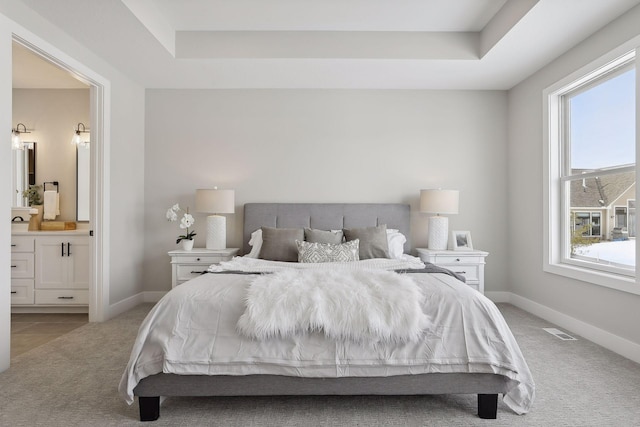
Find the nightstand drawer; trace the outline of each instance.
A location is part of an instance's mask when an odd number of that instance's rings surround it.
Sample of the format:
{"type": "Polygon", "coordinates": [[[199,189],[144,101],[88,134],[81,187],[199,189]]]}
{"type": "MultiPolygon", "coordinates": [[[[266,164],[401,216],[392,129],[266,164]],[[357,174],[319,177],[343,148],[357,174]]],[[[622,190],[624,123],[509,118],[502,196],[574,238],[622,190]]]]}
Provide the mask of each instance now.
{"type": "Polygon", "coordinates": [[[479,265],[452,265],[438,264],[442,267],[464,276],[467,281],[479,281],[479,265]]]}
{"type": "Polygon", "coordinates": [[[34,304],[34,279],[15,279],[11,281],[11,304],[34,304]]]}
{"type": "Polygon", "coordinates": [[[230,248],[215,250],[210,250],[202,248],[195,248],[191,251],[179,250],[169,251],[168,253],[171,258],[172,274],[172,288],[191,279],[195,278],[207,271],[210,265],[218,264],[224,261],[229,261],[238,253],[239,249],[235,248],[230,248]]]}
{"type": "Polygon", "coordinates": [[[469,264],[473,264],[484,263],[484,257],[479,255],[441,255],[439,254],[434,257],[435,259],[434,264],[441,265],[469,264]]]}
{"type": "Polygon", "coordinates": [[[415,248],[422,261],[431,263],[464,276],[466,284],[470,287],[484,294],[484,280],[485,258],[489,253],[478,250],[452,251],[454,250],[433,250],[425,248],[415,248]]]}
{"type": "Polygon", "coordinates": [[[222,255],[218,256],[213,256],[210,255],[206,256],[183,256],[175,257],[172,261],[173,263],[182,264],[199,264],[208,265],[215,264],[228,259],[228,257],[222,255]]]}
{"type": "Polygon", "coordinates": [[[210,264],[191,264],[193,265],[185,264],[180,264],[176,266],[177,272],[177,280],[184,281],[197,277],[207,271],[210,264]]]}

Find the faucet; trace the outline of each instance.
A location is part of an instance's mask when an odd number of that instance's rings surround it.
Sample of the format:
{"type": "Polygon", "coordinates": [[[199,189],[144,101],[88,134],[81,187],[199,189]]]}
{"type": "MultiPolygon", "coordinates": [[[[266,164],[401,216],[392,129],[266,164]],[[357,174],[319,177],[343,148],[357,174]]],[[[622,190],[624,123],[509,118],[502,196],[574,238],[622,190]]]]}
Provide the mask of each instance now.
{"type": "Polygon", "coordinates": [[[22,216],[16,216],[12,218],[11,222],[24,222],[24,220],[22,216]]]}

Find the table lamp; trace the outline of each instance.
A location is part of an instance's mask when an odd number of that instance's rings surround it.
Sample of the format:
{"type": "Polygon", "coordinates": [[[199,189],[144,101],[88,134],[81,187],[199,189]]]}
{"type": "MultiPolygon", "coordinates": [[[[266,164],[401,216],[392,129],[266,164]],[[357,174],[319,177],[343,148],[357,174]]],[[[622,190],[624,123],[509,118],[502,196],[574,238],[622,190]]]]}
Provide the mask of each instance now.
{"type": "Polygon", "coordinates": [[[459,192],[455,190],[429,189],[424,189],[420,191],[420,212],[436,214],[429,218],[428,235],[428,248],[435,250],[446,250],[448,241],[448,217],[439,215],[444,214],[457,214],[459,206],[459,192]]]}
{"type": "Polygon", "coordinates": [[[221,190],[216,187],[212,189],[196,189],[196,195],[195,206],[197,212],[209,213],[214,214],[207,217],[207,226],[206,249],[226,249],[226,217],[220,214],[234,213],[234,190],[221,190]]]}

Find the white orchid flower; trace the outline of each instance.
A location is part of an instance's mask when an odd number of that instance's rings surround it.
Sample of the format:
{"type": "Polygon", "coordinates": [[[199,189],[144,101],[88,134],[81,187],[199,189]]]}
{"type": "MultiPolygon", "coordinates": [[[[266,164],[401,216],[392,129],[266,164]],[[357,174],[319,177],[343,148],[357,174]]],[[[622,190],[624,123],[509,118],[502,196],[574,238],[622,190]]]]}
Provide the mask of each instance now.
{"type": "Polygon", "coordinates": [[[172,209],[174,208],[171,208],[167,210],[166,215],[167,220],[174,222],[177,220],[177,213],[172,209]]]}
{"type": "Polygon", "coordinates": [[[184,212],[183,216],[180,221],[179,226],[182,229],[186,229],[186,234],[178,236],[176,240],[176,244],[177,244],[184,240],[192,240],[196,234],[194,231],[189,231],[189,227],[191,227],[195,222],[195,220],[191,214],[189,214],[189,209],[187,206],[186,210],[181,209],[178,203],[177,203],[167,210],[166,215],[167,220],[174,222],[178,220],[178,211],[183,211],[184,212]]]}
{"type": "Polygon", "coordinates": [[[180,227],[181,228],[183,229],[191,227],[195,221],[192,215],[187,213],[186,212],[181,220],[180,227]]]}

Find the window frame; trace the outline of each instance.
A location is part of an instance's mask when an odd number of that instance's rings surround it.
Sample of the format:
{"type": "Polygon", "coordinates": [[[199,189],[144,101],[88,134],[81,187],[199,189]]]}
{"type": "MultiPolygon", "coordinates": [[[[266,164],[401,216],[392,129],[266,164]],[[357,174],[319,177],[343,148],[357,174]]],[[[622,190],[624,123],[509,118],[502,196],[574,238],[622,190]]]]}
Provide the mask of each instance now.
{"type": "MultiPolygon", "coordinates": [[[[563,176],[563,172],[570,169],[570,157],[566,151],[571,147],[563,143],[566,127],[561,114],[563,109],[564,95],[581,93],[602,82],[604,77],[612,78],[635,65],[636,74],[636,147],[640,138],[640,57],[640,37],[637,37],[557,82],[543,91],[543,127],[544,133],[543,156],[544,178],[543,193],[543,271],[639,295],[638,276],[639,243],[636,238],[636,266],[625,274],[625,269],[598,265],[594,269],[594,264],[565,256],[566,241],[570,238],[571,218],[563,212],[569,212],[568,188],[571,180],[577,178],[563,176]],[[561,186],[566,187],[563,192],[561,186]]],[[[636,163],[632,166],[627,165],[604,171],[607,173],[615,173],[631,170],[635,170],[637,183],[638,170],[636,167],[640,153],[636,148],[636,163]]],[[[636,184],[636,200],[640,189],[636,184]]],[[[594,175],[602,175],[603,171],[599,170],[594,175]]],[[[588,173],[581,177],[590,178],[588,173]]]]}

